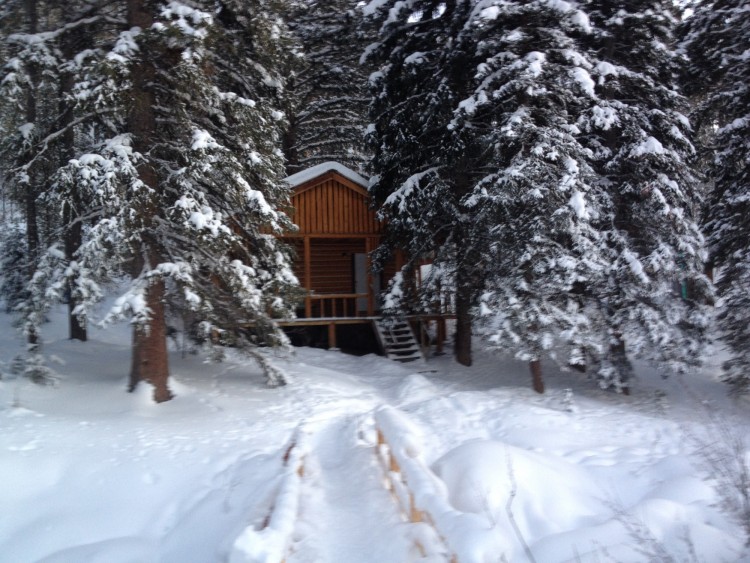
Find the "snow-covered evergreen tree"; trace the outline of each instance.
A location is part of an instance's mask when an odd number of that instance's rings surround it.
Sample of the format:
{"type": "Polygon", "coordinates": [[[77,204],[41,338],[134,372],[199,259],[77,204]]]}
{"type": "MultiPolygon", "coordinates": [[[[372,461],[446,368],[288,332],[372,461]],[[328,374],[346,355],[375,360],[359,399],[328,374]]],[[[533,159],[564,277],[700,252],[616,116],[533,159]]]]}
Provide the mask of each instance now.
{"type": "Polygon", "coordinates": [[[455,353],[458,362],[471,364],[471,311],[481,279],[481,263],[477,245],[470,238],[472,218],[462,200],[471,190],[476,172],[475,158],[482,153],[482,148],[471,144],[472,138],[459,139],[449,127],[457,104],[469,94],[473,70],[455,49],[454,43],[475,3],[466,1],[447,3],[434,1],[390,2],[373,1],[364,8],[364,14],[379,26],[379,40],[368,48],[367,59],[378,68],[370,77],[373,99],[370,108],[369,144],[373,152],[372,168],[376,175],[371,191],[388,229],[386,241],[381,248],[379,259],[381,263],[394,248],[402,248],[409,258],[404,274],[395,278],[400,287],[391,287],[391,301],[403,312],[429,306],[435,286],[455,283],[457,324],[455,353]],[[433,263],[432,276],[417,299],[410,299],[414,269],[425,259],[433,263]]]}
{"type": "Polygon", "coordinates": [[[611,216],[612,200],[592,169],[592,153],[581,143],[577,122],[596,98],[590,73],[594,65],[584,51],[582,39],[592,32],[587,16],[571,3],[540,2],[488,2],[474,12],[463,38],[466,53],[474,50],[474,92],[459,104],[452,128],[463,136],[476,136],[488,149],[480,165],[485,175],[478,180],[466,202],[474,219],[472,240],[481,241],[485,267],[485,288],[480,301],[479,318],[489,345],[510,350],[519,358],[530,362],[535,390],[544,391],[540,362],[542,356],[561,344],[560,334],[573,346],[572,361],[580,363],[581,349],[599,327],[587,317],[586,290],[599,282],[608,260],[604,237],[597,227],[611,216]]]}
{"type": "Polygon", "coordinates": [[[243,339],[241,326],[253,325],[254,344],[278,342],[282,336],[271,317],[291,313],[287,297],[295,282],[285,249],[273,235],[290,225],[283,210],[288,204],[280,136],[284,128],[284,69],[290,40],[281,17],[280,3],[273,0],[205,2],[134,2],[101,5],[73,2],[64,14],[58,6],[38,0],[24,0],[4,21],[35,26],[5,37],[9,60],[3,82],[6,117],[16,108],[24,111],[2,159],[9,178],[5,186],[24,197],[24,186],[43,178],[27,201],[54,211],[55,222],[42,239],[26,211],[25,224],[36,242],[28,275],[31,281],[26,320],[39,320],[45,307],[56,299],[72,298],[74,317],[86,318],[89,306],[102,295],[101,284],[126,274],[132,281],[108,318],[130,317],[135,327],[131,387],[143,379],[154,383],[156,400],[167,400],[166,317],[189,309],[197,331],[213,342],[236,343],[243,339]],[[37,2],[44,7],[45,29],[25,9],[37,2]]]}
{"type": "Polygon", "coordinates": [[[690,69],[686,86],[698,102],[694,117],[702,126],[702,138],[706,141],[704,148],[709,164],[708,179],[713,188],[707,202],[705,224],[710,254],[710,263],[717,267],[719,273],[716,283],[723,305],[719,313],[719,325],[733,355],[724,365],[726,379],[738,392],[746,392],[750,387],[748,368],[750,364],[750,298],[747,291],[750,286],[750,165],[750,4],[737,0],[698,1],[692,16],[686,22],[683,30],[684,46],[690,59],[690,69]]]}
{"type": "MultiPolygon", "coordinates": [[[[75,130],[81,126],[74,115],[72,93],[74,59],[87,48],[97,33],[106,33],[106,18],[96,15],[94,8],[85,2],[69,1],[64,7],[52,2],[36,0],[4,3],[2,42],[7,59],[3,69],[1,110],[8,129],[14,133],[3,139],[2,165],[6,195],[20,203],[27,235],[25,259],[28,277],[32,278],[46,248],[64,238],[68,261],[72,261],[72,255],[80,237],[81,223],[75,219],[70,205],[63,199],[62,214],[56,200],[53,204],[48,200],[52,192],[55,170],[74,155],[76,149],[75,130]]],[[[85,339],[85,328],[71,315],[71,338],[85,339]]],[[[36,311],[21,311],[30,318],[44,318],[36,311]]],[[[66,297],[74,308],[75,297],[67,290],[66,297]]],[[[33,340],[39,330],[38,326],[28,333],[33,340]]]]}
{"type": "MultiPolygon", "coordinates": [[[[18,203],[24,235],[23,261],[10,272],[10,281],[19,282],[19,268],[23,267],[23,291],[21,295],[10,285],[4,284],[5,297],[21,315],[20,323],[27,340],[25,375],[37,382],[45,382],[49,375],[41,355],[40,327],[44,320],[48,301],[40,294],[31,289],[53,231],[58,223],[54,214],[47,213],[38,200],[49,187],[48,178],[57,163],[54,147],[50,146],[49,135],[58,116],[57,93],[60,57],[53,43],[49,41],[59,20],[50,17],[50,4],[42,0],[18,0],[4,3],[0,18],[0,36],[5,62],[0,83],[0,116],[7,131],[0,143],[3,194],[18,203]]],[[[5,245],[3,261],[7,263],[13,253],[19,250],[17,245],[5,245]]],[[[18,238],[10,234],[8,241],[18,238]]]]}
{"type": "Polygon", "coordinates": [[[361,53],[370,42],[365,27],[357,25],[361,18],[360,9],[356,0],[315,1],[298,2],[296,8],[286,17],[290,27],[299,44],[300,53],[288,86],[291,92],[285,146],[288,173],[292,173],[328,161],[337,161],[355,170],[363,171],[368,157],[364,145],[364,138],[368,100],[366,67],[360,63],[361,53]]]}
{"type": "Polygon", "coordinates": [[[26,257],[25,231],[18,220],[14,219],[9,215],[0,217],[0,294],[3,300],[6,313],[11,313],[27,296],[27,287],[28,283],[26,257]]]}
{"type": "Polygon", "coordinates": [[[630,3],[626,8],[610,2],[588,2],[579,4],[543,2],[517,3],[500,2],[483,5],[475,29],[485,33],[477,44],[489,56],[478,66],[479,90],[464,106],[471,126],[485,112],[497,112],[482,120],[486,127],[493,123],[499,128],[492,137],[499,171],[477,186],[476,202],[488,210],[487,200],[504,211],[491,231],[494,248],[493,278],[483,299],[483,314],[495,331],[490,340],[508,345],[523,357],[538,357],[540,350],[556,346],[554,335],[561,335],[571,349],[567,361],[574,365],[597,364],[601,384],[625,390],[631,369],[626,352],[651,358],[667,368],[682,370],[697,362],[707,318],[699,304],[709,296],[707,280],[702,276],[703,242],[697,224],[698,184],[690,166],[694,155],[684,99],[676,89],[677,58],[673,48],[674,11],[670,3],[630,3]]]}
{"type": "Polygon", "coordinates": [[[27,246],[27,265],[31,276],[40,244],[39,215],[37,208],[37,199],[44,189],[45,175],[49,165],[48,156],[37,152],[37,144],[54,116],[49,113],[50,104],[45,101],[55,87],[54,75],[59,62],[55,52],[40,36],[42,31],[39,19],[40,3],[36,0],[8,2],[4,7],[2,25],[3,50],[7,58],[4,65],[1,85],[2,117],[7,131],[2,140],[2,154],[3,190],[16,200],[23,212],[27,246]]]}
{"type": "MultiPolygon", "coordinates": [[[[704,242],[698,224],[700,185],[692,169],[695,157],[685,99],[677,85],[680,60],[675,49],[676,8],[672,2],[631,2],[626,5],[595,0],[587,4],[594,33],[589,35],[589,47],[596,60],[591,73],[596,101],[579,123],[587,148],[593,152],[593,165],[611,197],[613,216],[599,227],[605,238],[612,262],[602,285],[589,288],[608,334],[601,359],[602,385],[622,386],[630,374],[624,347],[635,356],[653,359],[669,370],[682,371],[699,362],[708,317],[703,306],[711,296],[710,284],[703,274],[704,242]]],[[[588,350],[596,357],[594,347],[588,350]]]]}
{"type": "Polygon", "coordinates": [[[102,212],[79,252],[80,263],[86,270],[127,271],[132,280],[127,291],[118,301],[109,318],[131,317],[135,325],[131,388],[144,379],[154,384],[157,402],[172,397],[167,385],[166,322],[170,310],[190,309],[204,337],[232,342],[242,324],[253,323],[259,344],[278,341],[280,334],[270,317],[292,312],[286,297],[295,281],[285,251],[273,235],[290,225],[282,210],[289,202],[283,182],[283,157],[278,147],[285,120],[272,102],[280,96],[284,80],[276,71],[284,27],[271,2],[223,1],[218,10],[213,2],[128,3],[128,29],[122,30],[109,52],[89,65],[93,88],[81,84],[76,96],[91,107],[111,112],[111,127],[119,133],[101,142],[96,150],[72,160],[65,173],[102,212]]]}
{"type": "Polygon", "coordinates": [[[381,40],[370,52],[383,68],[373,75],[376,95],[372,108],[376,182],[373,189],[393,237],[389,245],[403,244],[414,259],[430,258],[478,310],[490,346],[506,348],[531,362],[537,389],[542,390],[538,361],[542,353],[563,346],[569,350],[562,363],[597,363],[602,385],[624,389],[629,375],[626,351],[681,370],[696,362],[705,318],[698,304],[710,292],[702,271],[702,239],[696,223],[697,183],[690,168],[693,150],[684,113],[685,102],[676,89],[676,58],[670,41],[675,22],[670,4],[647,2],[624,9],[606,2],[489,2],[371,2],[365,10],[381,17],[381,40]],[[681,296],[681,285],[691,291],[681,296]]]}

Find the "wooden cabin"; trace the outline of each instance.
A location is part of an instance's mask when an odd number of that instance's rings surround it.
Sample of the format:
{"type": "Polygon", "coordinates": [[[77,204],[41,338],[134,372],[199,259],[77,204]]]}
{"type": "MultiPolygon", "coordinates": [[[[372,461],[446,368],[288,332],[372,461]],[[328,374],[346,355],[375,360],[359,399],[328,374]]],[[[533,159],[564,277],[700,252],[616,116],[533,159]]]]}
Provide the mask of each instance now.
{"type": "Polygon", "coordinates": [[[386,330],[378,317],[380,310],[380,291],[404,264],[400,254],[380,272],[373,272],[371,254],[381,242],[382,226],[370,204],[370,198],[367,189],[368,181],[358,173],[336,162],[327,162],[289,176],[286,181],[292,188],[292,219],[298,230],[286,234],[283,239],[296,249],[294,271],[305,291],[304,300],[297,312],[297,318],[279,323],[288,327],[327,327],[326,345],[331,348],[337,348],[337,328],[354,330],[353,324],[373,331],[381,348],[388,357],[405,361],[417,358],[412,349],[417,345],[412,334],[408,338],[397,336],[399,331],[409,332],[416,327],[420,330],[434,319],[438,322],[438,349],[442,349],[442,343],[445,338],[445,324],[443,315],[422,316],[403,321],[400,329],[390,321],[386,330]]]}
{"type": "Polygon", "coordinates": [[[292,202],[293,208],[292,219],[299,230],[284,237],[296,250],[295,273],[306,291],[304,306],[298,313],[299,318],[337,318],[374,317],[379,309],[379,294],[383,281],[379,275],[372,272],[370,253],[378,246],[382,228],[369,204],[366,179],[354,171],[336,162],[327,162],[285,178],[293,189],[292,202]]]}

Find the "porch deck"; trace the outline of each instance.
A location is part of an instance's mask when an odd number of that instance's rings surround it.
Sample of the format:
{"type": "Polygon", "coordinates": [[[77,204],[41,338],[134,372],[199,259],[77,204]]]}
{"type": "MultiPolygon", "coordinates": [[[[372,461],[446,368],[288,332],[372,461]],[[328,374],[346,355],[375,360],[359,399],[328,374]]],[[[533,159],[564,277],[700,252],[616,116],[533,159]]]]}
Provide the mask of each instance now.
{"type": "MultiPolygon", "coordinates": [[[[275,321],[279,326],[292,328],[301,327],[311,327],[322,326],[327,327],[327,341],[329,349],[338,349],[336,330],[337,326],[368,325],[373,326],[373,331],[377,332],[375,324],[384,317],[376,315],[374,316],[337,317],[303,317],[291,319],[280,319],[275,321]]],[[[408,315],[404,318],[412,327],[422,348],[426,353],[432,346],[432,324],[435,323],[434,339],[435,353],[439,354],[443,352],[443,348],[447,335],[446,324],[447,320],[455,319],[455,314],[447,313],[443,314],[424,314],[408,315]]],[[[429,354],[425,353],[425,357],[429,354]]]]}

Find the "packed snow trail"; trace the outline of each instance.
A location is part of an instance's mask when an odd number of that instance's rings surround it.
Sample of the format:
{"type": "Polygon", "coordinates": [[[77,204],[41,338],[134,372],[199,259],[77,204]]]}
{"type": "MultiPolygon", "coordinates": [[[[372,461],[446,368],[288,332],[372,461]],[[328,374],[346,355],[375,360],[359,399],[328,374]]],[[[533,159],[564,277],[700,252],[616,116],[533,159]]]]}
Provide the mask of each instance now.
{"type": "Polygon", "coordinates": [[[384,475],[375,455],[371,429],[364,427],[368,417],[364,415],[348,415],[331,420],[311,424],[307,430],[311,432],[309,457],[305,462],[305,471],[299,515],[287,563],[337,562],[380,563],[390,561],[407,563],[419,558],[417,553],[413,553],[413,543],[409,538],[409,524],[405,522],[394,499],[384,485],[384,475]]]}

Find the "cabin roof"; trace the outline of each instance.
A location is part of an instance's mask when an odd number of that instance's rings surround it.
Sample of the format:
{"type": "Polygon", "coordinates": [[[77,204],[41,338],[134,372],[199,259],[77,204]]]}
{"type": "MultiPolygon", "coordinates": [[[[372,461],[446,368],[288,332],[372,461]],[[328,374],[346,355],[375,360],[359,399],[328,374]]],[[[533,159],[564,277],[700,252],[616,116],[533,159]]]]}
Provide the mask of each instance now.
{"type": "Polygon", "coordinates": [[[369,184],[368,180],[353,170],[337,162],[329,161],[298,172],[285,178],[285,181],[293,188],[300,186],[329,172],[336,172],[345,178],[360,186],[366,190],[369,184]]]}

